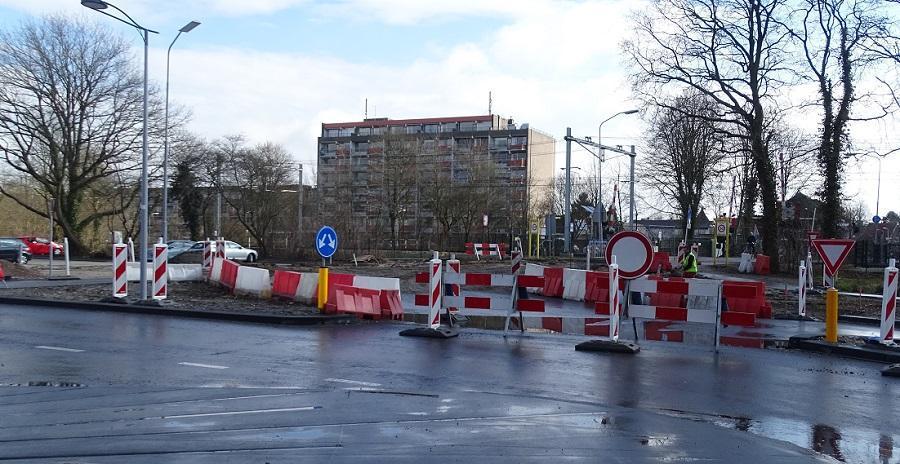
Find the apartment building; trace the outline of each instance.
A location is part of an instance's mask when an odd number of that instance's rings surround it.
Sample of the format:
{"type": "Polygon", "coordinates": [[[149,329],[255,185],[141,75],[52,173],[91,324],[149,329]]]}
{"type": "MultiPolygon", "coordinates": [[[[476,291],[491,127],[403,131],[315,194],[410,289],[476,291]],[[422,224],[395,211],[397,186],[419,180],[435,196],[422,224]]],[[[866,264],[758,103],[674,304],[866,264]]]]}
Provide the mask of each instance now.
{"type": "Polygon", "coordinates": [[[492,115],[411,119],[371,118],[355,122],[323,123],[318,143],[317,185],[321,220],[335,225],[346,238],[343,243],[357,249],[425,249],[436,248],[457,249],[467,240],[509,241],[513,236],[524,236],[534,214],[534,208],[553,178],[555,159],[555,138],[523,124],[517,126],[514,120],[492,115]]]}

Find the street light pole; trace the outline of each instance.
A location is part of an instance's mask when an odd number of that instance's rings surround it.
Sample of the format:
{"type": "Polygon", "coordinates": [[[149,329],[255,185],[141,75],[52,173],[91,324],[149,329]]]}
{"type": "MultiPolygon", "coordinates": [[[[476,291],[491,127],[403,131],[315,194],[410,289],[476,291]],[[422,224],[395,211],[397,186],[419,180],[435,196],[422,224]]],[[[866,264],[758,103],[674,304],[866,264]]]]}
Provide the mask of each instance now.
{"type": "MultiPolygon", "coordinates": [[[[605,158],[605,150],[602,144],[602,125],[612,119],[620,115],[628,115],[638,113],[637,108],[616,113],[602,121],[598,127],[598,138],[597,142],[599,146],[598,150],[597,165],[597,205],[595,206],[602,208],[602,176],[601,172],[602,168],[602,163],[605,158]]],[[[598,237],[601,244],[601,248],[604,239],[602,221],[599,228],[598,226],[599,233],[598,237]]],[[[605,212],[601,210],[600,216],[601,220],[605,212]]]]}
{"type": "Polygon", "coordinates": [[[195,21],[191,21],[181,28],[167,49],[166,64],[166,77],[164,131],[164,149],[163,172],[163,195],[162,234],[164,243],[168,243],[168,202],[169,180],[168,176],[169,158],[168,132],[169,128],[169,96],[170,56],[172,48],[182,33],[189,32],[201,23],[195,21]]]}
{"type": "Polygon", "coordinates": [[[636,230],[634,219],[635,203],[635,162],[636,154],[634,145],[631,145],[631,149],[629,154],[630,158],[630,190],[629,223],[631,227],[631,230],[636,230]]]}
{"type": "Polygon", "coordinates": [[[148,297],[147,286],[147,266],[148,226],[148,160],[149,156],[148,145],[148,61],[149,33],[159,33],[140,25],[125,12],[111,3],[103,0],[81,0],[82,5],[133,27],[137,29],[141,35],[144,45],[143,101],[143,118],[141,188],[139,213],[140,243],[140,299],[145,301],[148,297]],[[111,6],[127,18],[126,20],[102,11],[111,6]]]}
{"type": "Polygon", "coordinates": [[[570,251],[571,231],[570,233],[571,211],[571,132],[571,128],[567,128],[566,137],[566,156],[565,179],[565,193],[564,216],[564,254],[568,254],[570,251]]]}

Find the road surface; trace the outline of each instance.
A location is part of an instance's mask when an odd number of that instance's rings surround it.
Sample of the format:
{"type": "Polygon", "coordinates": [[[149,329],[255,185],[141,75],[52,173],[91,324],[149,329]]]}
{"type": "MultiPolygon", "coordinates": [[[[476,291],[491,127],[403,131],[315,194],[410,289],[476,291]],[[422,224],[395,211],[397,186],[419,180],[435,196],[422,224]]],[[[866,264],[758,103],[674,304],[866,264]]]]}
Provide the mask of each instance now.
{"type": "Polygon", "coordinates": [[[369,462],[641,462],[900,462],[900,380],[881,377],[876,364],[782,351],[724,348],[717,356],[704,347],[646,342],[637,356],[574,352],[577,337],[533,335],[504,338],[497,332],[469,331],[450,341],[399,337],[400,324],[380,323],[300,328],[46,308],[0,306],[0,461],[72,463],[165,462],[369,462]]]}

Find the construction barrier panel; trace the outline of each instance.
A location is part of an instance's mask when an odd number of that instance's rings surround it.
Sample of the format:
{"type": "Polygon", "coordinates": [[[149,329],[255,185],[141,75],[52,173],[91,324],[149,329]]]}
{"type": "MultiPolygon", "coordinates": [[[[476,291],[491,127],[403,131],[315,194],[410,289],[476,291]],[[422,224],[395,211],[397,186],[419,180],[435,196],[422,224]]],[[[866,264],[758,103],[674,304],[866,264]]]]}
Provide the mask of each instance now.
{"type": "Polygon", "coordinates": [[[895,265],[895,259],[891,259],[888,266],[884,272],[882,312],[880,336],[881,342],[893,344],[895,323],[896,323],[896,302],[898,286],[898,270],[895,265]]]}
{"type": "Polygon", "coordinates": [[[118,298],[123,298],[127,297],[127,284],[128,280],[127,261],[127,246],[124,244],[113,244],[113,251],[112,269],[113,273],[113,297],[118,298]]]}
{"type": "Polygon", "coordinates": [[[806,265],[805,261],[801,260],[799,265],[798,278],[798,314],[801,318],[806,316],[806,300],[807,284],[806,265]]]}
{"type": "Polygon", "coordinates": [[[477,243],[467,242],[465,244],[466,250],[465,254],[476,256],[476,259],[480,259],[481,256],[494,256],[498,257],[502,260],[508,246],[504,243],[497,244],[493,243],[477,243]]]}
{"type": "Polygon", "coordinates": [[[586,271],[582,270],[564,268],[563,271],[563,289],[562,298],[567,300],[580,301],[584,301],[586,290],[586,271]]]}
{"type": "Polygon", "coordinates": [[[236,271],[233,289],[235,294],[255,296],[262,299],[267,299],[271,297],[272,291],[270,277],[268,270],[264,269],[247,266],[238,266],[236,271]]]}
{"type": "Polygon", "coordinates": [[[220,283],[221,279],[222,264],[225,260],[215,257],[214,257],[212,261],[211,272],[210,270],[209,282],[220,283]]]}
{"type": "Polygon", "coordinates": [[[652,259],[650,268],[650,272],[672,271],[673,267],[671,262],[670,255],[666,252],[655,252],[652,259]]]}
{"type": "MultiPolygon", "coordinates": [[[[544,277],[545,273],[544,272],[545,266],[530,263],[526,263],[525,266],[524,275],[540,277],[544,277]]],[[[543,291],[543,287],[528,287],[528,291],[532,293],[536,293],[541,294],[543,291]]]]}
{"type": "Polygon", "coordinates": [[[199,281],[203,280],[203,272],[202,265],[198,264],[168,264],[168,278],[170,282],[191,281],[199,281]]]}
{"type": "Polygon", "coordinates": [[[207,240],[203,242],[202,269],[209,269],[212,265],[213,254],[212,251],[212,242],[207,239],[207,240]]]}
{"type": "Polygon", "coordinates": [[[318,294],[318,274],[313,272],[305,272],[301,274],[300,282],[295,295],[295,300],[302,303],[315,306],[317,304],[318,294]]]}
{"type": "Polygon", "coordinates": [[[152,288],[152,299],[157,300],[167,299],[168,281],[168,270],[167,266],[168,254],[168,244],[154,244],[154,248],[153,267],[154,265],[152,288]]]}
{"type": "Polygon", "coordinates": [[[293,300],[296,298],[302,275],[302,273],[283,270],[276,270],[273,277],[272,292],[272,296],[284,299],[293,300]]]}
{"type": "Polygon", "coordinates": [[[234,291],[236,283],[238,269],[241,267],[237,263],[229,260],[222,260],[222,265],[221,274],[219,282],[221,285],[232,291],[234,291]]]}
{"type": "Polygon", "coordinates": [[[335,300],[336,296],[336,286],[353,286],[354,276],[351,274],[341,274],[328,272],[328,298],[326,302],[325,311],[327,313],[333,313],[337,311],[335,300]]]}
{"type": "Polygon", "coordinates": [[[766,255],[758,254],[754,265],[754,273],[760,275],[766,275],[770,274],[770,257],[766,255]]]}
{"type": "Polygon", "coordinates": [[[765,282],[757,281],[724,281],[722,290],[726,305],[725,311],[730,312],[739,312],[752,313],[758,318],[771,318],[772,314],[772,306],[766,301],[765,292],[765,282]]]}

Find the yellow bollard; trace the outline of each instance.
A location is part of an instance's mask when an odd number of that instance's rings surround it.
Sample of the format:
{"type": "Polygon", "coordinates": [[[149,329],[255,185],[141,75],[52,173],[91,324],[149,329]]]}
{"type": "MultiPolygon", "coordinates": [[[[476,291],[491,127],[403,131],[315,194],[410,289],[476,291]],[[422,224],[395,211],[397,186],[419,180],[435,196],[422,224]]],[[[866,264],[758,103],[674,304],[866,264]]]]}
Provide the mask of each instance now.
{"type": "Polygon", "coordinates": [[[825,299],[826,307],[826,330],[825,341],[832,343],[837,343],[838,327],[838,293],[836,289],[832,287],[827,290],[825,299]]]}
{"type": "Polygon", "coordinates": [[[320,311],[324,311],[327,302],[328,294],[328,267],[320,267],[318,274],[318,285],[317,306],[320,311]]]}

